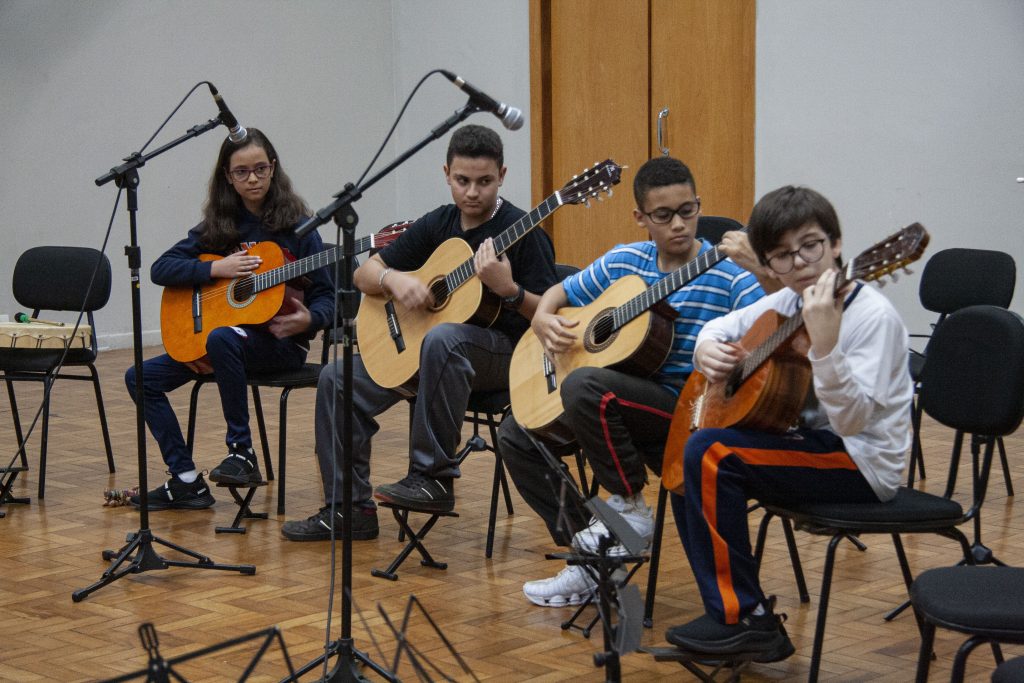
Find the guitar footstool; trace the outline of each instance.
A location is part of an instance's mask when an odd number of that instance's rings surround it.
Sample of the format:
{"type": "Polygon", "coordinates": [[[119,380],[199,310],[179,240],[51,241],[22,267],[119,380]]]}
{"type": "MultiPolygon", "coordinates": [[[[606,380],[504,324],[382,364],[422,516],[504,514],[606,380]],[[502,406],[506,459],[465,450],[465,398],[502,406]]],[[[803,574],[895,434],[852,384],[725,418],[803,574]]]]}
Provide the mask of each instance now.
{"type": "Polygon", "coordinates": [[[725,656],[719,656],[689,652],[673,647],[645,647],[638,650],[652,655],[656,661],[673,661],[677,662],[705,683],[714,683],[719,674],[729,674],[725,682],[739,681],[741,673],[746,669],[753,660],[754,654],[750,653],[725,656]],[[700,668],[700,666],[710,667],[710,673],[700,668]]]}
{"type": "Polygon", "coordinates": [[[217,483],[217,488],[227,488],[239,509],[231,525],[227,527],[219,526],[215,528],[215,533],[235,533],[242,534],[246,533],[246,528],[240,525],[241,519],[268,519],[268,513],[255,513],[250,510],[250,503],[258,488],[267,485],[268,481],[262,481],[251,484],[242,485],[225,483],[217,483]],[[238,492],[240,488],[247,489],[244,497],[238,492]]]}
{"type": "Polygon", "coordinates": [[[398,577],[396,572],[398,568],[415,549],[421,556],[421,565],[438,569],[447,569],[447,563],[436,562],[423,544],[423,540],[436,523],[442,517],[459,517],[458,513],[452,512],[438,512],[398,506],[392,503],[384,502],[378,502],[379,506],[391,509],[393,515],[401,530],[400,539],[409,538],[408,542],[391,563],[386,570],[372,569],[371,574],[376,577],[396,581],[398,577]],[[408,516],[409,512],[430,515],[429,519],[423,524],[419,531],[415,531],[409,523],[408,516]]]}

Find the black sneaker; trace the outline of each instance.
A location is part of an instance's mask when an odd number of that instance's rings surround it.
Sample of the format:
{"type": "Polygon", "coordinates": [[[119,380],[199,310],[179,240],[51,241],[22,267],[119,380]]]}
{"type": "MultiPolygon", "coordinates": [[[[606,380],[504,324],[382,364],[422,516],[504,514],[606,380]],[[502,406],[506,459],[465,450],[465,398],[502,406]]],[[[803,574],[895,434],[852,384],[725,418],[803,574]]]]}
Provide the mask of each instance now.
{"type": "Polygon", "coordinates": [[[414,470],[399,482],[378,486],[375,490],[374,498],[402,507],[430,512],[451,512],[454,508],[453,478],[436,479],[414,470]]]}
{"type": "MultiPolygon", "coordinates": [[[[330,506],[319,509],[321,510],[305,520],[285,522],[282,527],[282,535],[289,540],[296,541],[316,541],[329,540],[331,536],[330,506]]],[[[352,519],[352,540],[371,540],[377,538],[379,530],[376,508],[360,505],[352,519]]],[[[335,537],[340,540],[342,529],[342,515],[340,510],[336,510],[335,515],[337,522],[335,537]]]]}
{"type": "Polygon", "coordinates": [[[260,483],[262,478],[257,459],[252,448],[232,443],[229,447],[229,453],[219,465],[210,472],[210,480],[214,482],[242,486],[260,483]]]}
{"type": "MultiPolygon", "coordinates": [[[[176,476],[172,476],[166,483],[148,492],[147,499],[147,510],[185,509],[204,509],[210,507],[216,502],[201,472],[193,483],[185,483],[176,476]]],[[[141,506],[141,498],[137,495],[132,495],[129,500],[131,504],[137,507],[141,506]]]]}
{"type": "Polygon", "coordinates": [[[753,661],[761,663],[781,661],[792,655],[795,649],[783,625],[786,616],[773,613],[774,597],[765,603],[766,610],[764,614],[758,615],[749,614],[733,625],[722,624],[706,614],[686,624],[669,628],[666,632],[666,640],[679,648],[693,653],[713,655],[724,659],[730,656],[751,655],[753,661]]]}

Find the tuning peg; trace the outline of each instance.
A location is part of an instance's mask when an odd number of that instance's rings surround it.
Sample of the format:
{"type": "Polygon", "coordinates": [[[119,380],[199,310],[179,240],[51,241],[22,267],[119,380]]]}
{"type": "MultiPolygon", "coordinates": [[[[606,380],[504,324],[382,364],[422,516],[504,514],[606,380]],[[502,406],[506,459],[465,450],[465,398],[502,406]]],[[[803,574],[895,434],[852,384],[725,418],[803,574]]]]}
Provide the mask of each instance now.
{"type": "Polygon", "coordinates": [[[895,284],[899,279],[899,273],[894,271],[890,273],[889,274],[895,284]]]}
{"type": "Polygon", "coordinates": [[[903,271],[908,275],[913,275],[914,271],[909,268],[908,266],[904,266],[903,271]]]}
{"type": "Polygon", "coordinates": [[[608,187],[606,191],[608,197],[612,197],[613,195],[613,191],[611,187],[608,187]]]}
{"type": "Polygon", "coordinates": [[[887,285],[887,280],[883,277],[884,278],[879,278],[877,281],[879,288],[883,288],[887,285]]]}
{"type": "Polygon", "coordinates": [[[585,207],[590,208],[590,201],[588,197],[585,197],[582,202],[585,207]]]}

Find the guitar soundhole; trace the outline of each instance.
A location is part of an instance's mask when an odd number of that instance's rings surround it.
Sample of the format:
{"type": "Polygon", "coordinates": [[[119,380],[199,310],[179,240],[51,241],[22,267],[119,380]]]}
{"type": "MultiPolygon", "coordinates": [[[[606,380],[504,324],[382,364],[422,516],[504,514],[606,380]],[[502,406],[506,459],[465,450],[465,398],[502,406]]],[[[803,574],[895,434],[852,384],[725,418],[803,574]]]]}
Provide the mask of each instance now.
{"type": "Polygon", "coordinates": [[[449,299],[450,293],[444,278],[440,278],[431,283],[429,288],[434,299],[434,304],[431,309],[435,311],[444,308],[447,304],[449,299]]]}
{"type": "Polygon", "coordinates": [[[229,287],[228,302],[232,307],[239,308],[246,306],[255,298],[254,285],[254,280],[252,276],[247,276],[234,280],[229,287]]]}
{"type": "Polygon", "coordinates": [[[596,315],[587,327],[584,336],[584,347],[587,351],[592,353],[601,351],[608,347],[615,339],[618,335],[618,330],[614,328],[614,322],[612,316],[612,309],[608,309],[596,315]]]}

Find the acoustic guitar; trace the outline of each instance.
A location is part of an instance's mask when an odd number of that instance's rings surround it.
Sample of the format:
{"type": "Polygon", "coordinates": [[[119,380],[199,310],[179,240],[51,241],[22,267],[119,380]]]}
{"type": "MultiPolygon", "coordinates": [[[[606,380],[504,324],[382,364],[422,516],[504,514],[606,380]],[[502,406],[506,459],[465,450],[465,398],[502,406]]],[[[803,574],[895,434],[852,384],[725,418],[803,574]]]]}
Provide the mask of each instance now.
{"type": "Polygon", "coordinates": [[[564,411],[559,388],[567,375],[579,367],[614,367],[634,376],[648,376],[660,367],[671,350],[676,312],[664,299],[724,259],[726,255],[716,246],[701,254],[649,287],[640,276],[628,275],[617,280],[594,301],[583,307],[563,307],[556,314],[579,322],[577,329],[583,331],[567,351],[549,357],[532,328],[527,330],[515,348],[510,367],[510,394],[513,413],[519,423],[529,430],[556,440],[572,439],[571,435],[559,420],[564,411]]]}
{"type": "MultiPolygon", "coordinates": [[[[739,347],[750,351],[725,380],[713,383],[697,370],[691,374],[676,403],[663,457],[662,484],[676,493],[683,493],[683,452],[690,435],[700,428],[741,427],[782,434],[796,424],[811,385],[812,373],[807,354],[811,344],[799,313],[787,317],[770,309],[759,317],[739,342],[739,347]]],[[[849,262],[836,278],[835,295],[852,280],[877,280],[919,259],[929,242],[929,235],[921,224],[914,223],[876,244],[849,262]]]]}
{"type": "MultiPolygon", "coordinates": [[[[500,312],[500,301],[476,276],[472,249],[463,239],[451,238],[439,245],[420,269],[408,273],[422,282],[431,292],[434,304],[424,308],[409,309],[387,295],[364,295],[356,320],[360,344],[360,352],[368,374],[381,387],[396,389],[411,384],[418,372],[420,351],[424,337],[435,326],[442,323],[471,323],[486,327],[493,323],[500,312]]],[[[611,193],[611,187],[619,182],[622,168],[609,159],[595,165],[577,176],[493,239],[495,252],[499,256],[560,207],[567,204],[585,204],[602,192],[611,193]]]]}
{"type": "MultiPolygon", "coordinates": [[[[333,264],[343,256],[341,247],[331,248],[287,263],[282,249],[274,242],[266,241],[255,244],[248,253],[261,257],[263,263],[251,274],[231,279],[219,278],[205,285],[164,288],[161,305],[161,335],[166,352],[175,360],[185,363],[192,362],[206,355],[206,343],[210,332],[218,327],[266,323],[281,310],[286,301],[286,282],[317,269],[333,264]]],[[[354,250],[356,254],[385,246],[396,240],[412,223],[400,222],[387,226],[375,234],[356,240],[354,250]]],[[[200,254],[200,261],[220,260],[223,256],[212,254],[200,254]]]]}

